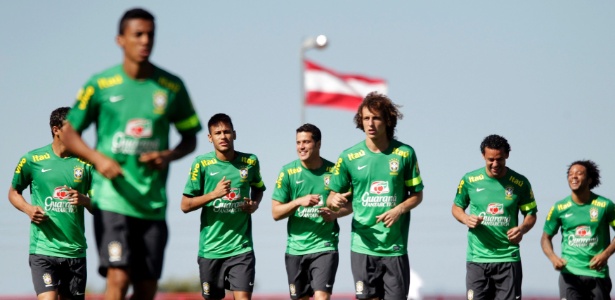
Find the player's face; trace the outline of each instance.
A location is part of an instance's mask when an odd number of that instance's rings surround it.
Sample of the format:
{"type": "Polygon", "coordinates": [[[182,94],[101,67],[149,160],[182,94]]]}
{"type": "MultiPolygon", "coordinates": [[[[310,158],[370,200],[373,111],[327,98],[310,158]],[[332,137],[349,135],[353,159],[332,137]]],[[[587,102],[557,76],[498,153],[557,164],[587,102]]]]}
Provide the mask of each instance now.
{"type": "Polygon", "coordinates": [[[582,191],[589,188],[589,183],[590,179],[587,176],[587,171],[585,167],[581,165],[575,164],[569,169],[568,174],[568,180],[569,186],[573,192],[582,191]]]}
{"type": "Polygon", "coordinates": [[[366,107],[362,107],[362,123],[364,131],[366,134],[367,138],[373,139],[386,138],[386,126],[380,112],[376,111],[372,112],[366,107]]]}
{"type": "Polygon", "coordinates": [[[126,22],[123,34],[119,35],[117,38],[117,42],[123,50],[125,59],[137,63],[148,62],[152,51],[154,40],[154,24],[152,21],[141,19],[131,19],[126,22]]]}
{"type": "Polygon", "coordinates": [[[308,132],[299,132],[296,136],[296,148],[300,161],[307,162],[311,160],[315,159],[319,157],[320,142],[315,142],[312,137],[312,133],[308,132]]]}
{"type": "Polygon", "coordinates": [[[486,163],[486,171],[488,176],[494,178],[501,178],[505,175],[506,171],[506,159],[508,158],[508,154],[502,149],[497,149],[485,148],[485,153],[482,155],[486,163]]]}
{"type": "Polygon", "coordinates": [[[222,122],[220,123],[210,126],[209,131],[208,138],[211,143],[213,143],[214,147],[217,152],[226,153],[230,151],[234,151],[234,141],[236,137],[235,132],[230,125],[222,122]]]}

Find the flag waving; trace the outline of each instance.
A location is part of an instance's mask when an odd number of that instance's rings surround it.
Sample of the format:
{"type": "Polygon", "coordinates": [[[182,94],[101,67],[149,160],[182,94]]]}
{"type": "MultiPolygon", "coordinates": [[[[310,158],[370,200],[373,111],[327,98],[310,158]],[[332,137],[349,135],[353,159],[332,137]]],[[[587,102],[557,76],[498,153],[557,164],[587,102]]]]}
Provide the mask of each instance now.
{"type": "Polygon", "coordinates": [[[359,106],[364,97],[370,92],[377,91],[386,95],[387,89],[386,83],[383,79],[373,78],[369,78],[361,75],[341,74],[318,65],[308,60],[304,60],[305,72],[304,76],[305,97],[305,105],[311,105],[326,106],[334,108],[345,109],[355,111],[359,106]]]}

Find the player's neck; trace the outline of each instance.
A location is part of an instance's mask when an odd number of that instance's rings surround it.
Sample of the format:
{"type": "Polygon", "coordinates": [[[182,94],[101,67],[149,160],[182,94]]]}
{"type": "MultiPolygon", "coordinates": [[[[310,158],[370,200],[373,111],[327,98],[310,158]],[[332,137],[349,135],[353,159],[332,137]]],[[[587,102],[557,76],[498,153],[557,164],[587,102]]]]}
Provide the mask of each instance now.
{"type": "Polygon", "coordinates": [[[571,195],[572,200],[576,203],[579,204],[586,204],[590,202],[591,200],[591,192],[589,189],[585,189],[581,191],[573,191],[571,195]]]}
{"type": "Polygon", "coordinates": [[[383,152],[388,148],[390,144],[390,140],[389,139],[385,137],[379,138],[369,138],[369,136],[366,140],[366,145],[369,150],[375,153],[378,153],[383,152]]]}
{"type": "Polygon", "coordinates": [[[133,79],[139,80],[140,79],[145,79],[151,77],[154,71],[154,66],[148,61],[143,62],[139,63],[135,62],[125,59],[123,64],[123,68],[126,75],[133,79]]]}
{"type": "Polygon", "coordinates": [[[235,159],[236,153],[234,149],[229,149],[228,151],[222,152],[215,150],[216,158],[222,161],[231,161],[235,159]]]}
{"type": "Polygon", "coordinates": [[[53,151],[55,155],[62,158],[70,156],[70,154],[64,145],[59,139],[59,137],[55,137],[54,140],[51,145],[53,151]]]}
{"type": "Polygon", "coordinates": [[[320,156],[316,156],[314,159],[310,159],[303,161],[301,161],[302,166],[307,169],[312,170],[316,170],[320,168],[323,164],[323,161],[321,157],[320,156]]]}

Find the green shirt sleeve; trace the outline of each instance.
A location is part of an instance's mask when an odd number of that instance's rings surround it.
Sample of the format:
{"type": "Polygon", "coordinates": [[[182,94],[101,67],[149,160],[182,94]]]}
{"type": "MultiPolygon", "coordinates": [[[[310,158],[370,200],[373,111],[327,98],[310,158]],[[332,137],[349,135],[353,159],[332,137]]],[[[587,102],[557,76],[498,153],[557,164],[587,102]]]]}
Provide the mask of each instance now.
{"type": "Polygon", "coordinates": [[[465,185],[465,175],[460,181],[457,190],[456,196],[454,200],[454,204],[459,207],[463,208],[464,210],[469,206],[470,200],[469,196],[468,195],[467,190],[464,185],[465,185]]]}
{"type": "Polygon", "coordinates": [[[550,236],[554,236],[557,232],[561,226],[561,220],[559,217],[559,213],[555,206],[556,205],[552,206],[546,218],[545,225],[544,223],[543,231],[550,236]]]}
{"type": "Polygon", "coordinates": [[[80,89],[77,95],[76,102],[68,114],[67,119],[69,122],[77,132],[81,132],[87,128],[90,124],[96,120],[100,103],[97,99],[98,88],[93,77],[80,89]]]}
{"type": "Polygon", "coordinates": [[[286,175],[284,168],[282,168],[276,181],[273,192],[272,199],[282,203],[287,203],[291,201],[290,197],[290,187],[289,176],[286,175]]]}
{"type": "Polygon", "coordinates": [[[27,159],[24,155],[19,161],[15,169],[13,178],[12,183],[12,187],[20,193],[24,190],[31,184],[32,180],[32,174],[30,165],[27,159]]]}

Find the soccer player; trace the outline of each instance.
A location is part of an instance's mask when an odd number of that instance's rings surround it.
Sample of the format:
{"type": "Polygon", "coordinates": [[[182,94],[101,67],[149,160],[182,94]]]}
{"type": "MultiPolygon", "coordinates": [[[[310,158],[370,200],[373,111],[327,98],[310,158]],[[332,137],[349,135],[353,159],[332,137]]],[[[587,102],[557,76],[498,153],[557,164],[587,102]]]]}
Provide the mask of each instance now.
{"type": "Polygon", "coordinates": [[[251,299],[255,275],[255,257],[253,249],[251,214],[257,210],[265,189],[260,172],[260,165],[258,159],[254,154],[244,153],[235,150],[234,145],[236,134],[231,119],[228,115],[220,113],[212,116],[208,122],[208,138],[214,147],[214,151],[197,156],[192,166],[181,200],[181,208],[184,214],[201,208],[200,235],[198,257],[201,285],[204,299],[224,299],[226,289],[233,291],[234,299],[239,300],[251,299]]]}
{"type": "Polygon", "coordinates": [[[610,299],[610,292],[613,284],[610,279],[607,261],[615,250],[615,240],[611,241],[609,227],[615,228],[615,206],[612,201],[594,193],[590,190],[600,185],[600,173],[597,165],[591,160],[574,161],[568,168],[568,183],[571,190],[571,195],[555,203],[547,216],[541,240],[542,249],[552,263],[555,270],[560,271],[559,284],[560,298],[569,300],[580,299],[592,299],[601,300],[610,299]],[[558,258],[553,249],[552,239],[561,227],[562,239],[561,246],[562,256],[558,258]]]}
{"type": "Polygon", "coordinates": [[[91,187],[92,165],[70,154],[59,137],[66,116],[70,109],[69,107],[60,107],[52,112],[50,118],[50,126],[53,139],[52,143],[29,152],[21,158],[15,170],[8,197],[13,206],[28,215],[31,221],[30,234],[29,261],[33,283],[38,299],[84,299],[87,278],[86,265],[86,243],[84,223],[84,207],[91,210],[91,202],[87,195],[91,187]],[[30,185],[30,196],[31,204],[26,201],[21,193],[30,185]]]}
{"type": "Polygon", "coordinates": [[[288,241],[285,257],[285,261],[291,298],[306,300],[313,296],[317,300],[330,300],[339,260],[338,250],[339,226],[336,220],[338,213],[332,211],[326,207],[324,201],[330,192],[328,187],[331,174],[334,164],[320,156],[321,141],[321,132],[317,126],[307,123],[296,129],[296,149],[299,159],[283,166],[277,179],[272,198],[272,213],[274,220],[278,221],[287,218],[288,241]]]}
{"type": "Polygon", "coordinates": [[[95,194],[93,198],[95,231],[100,259],[99,273],[107,278],[105,299],[123,299],[131,283],[133,288],[133,297],[137,299],[153,299],[157,289],[157,283],[162,271],[164,251],[168,236],[166,217],[167,198],[166,193],[166,183],[169,163],[192,152],[196,146],[196,133],[202,128],[184,84],[178,77],[154,65],[149,61],[154,39],[154,17],[148,12],[139,8],[126,11],[119,23],[119,33],[116,40],[123,51],[124,59],[122,64],[110,68],[92,77],[78,93],[77,102],[69,114],[61,137],[69,150],[93,163],[98,172],[94,173],[93,183],[95,194]],[[96,124],[96,149],[90,148],[78,135],[92,123],[96,124]],[[174,124],[182,138],[175,148],[169,150],[169,138],[170,124],[174,124]]]}
{"type": "Polygon", "coordinates": [[[458,221],[468,227],[468,240],[466,270],[466,278],[467,298],[476,300],[487,299],[521,299],[522,270],[519,246],[523,236],[533,227],[536,221],[537,206],[530,184],[526,177],[505,166],[509,156],[510,146],[504,137],[497,135],[489,135],[482,141],[480,148],[486,165],[464,175],[459,184],[452,208],[452,214],[458,221]],[[523,222],[519,224],[518,219],[519,211],[524,215],[523,222]],[[470,207],[468,215],[465,210],[470,207]]]}
{"type": "Polygon", "coordinates": [[[354,118],[355,126],[365,132],[366,139],[342,152],[334,169],[329,187],[331,191],[326,204],[334,211],[343,208],[353,211],[351,239],[351,262],[357,299],[406,299],[409,290],[410,278],[410,269],[407,251],[410,211],[422,202],[423,183],[419,171],[416,154],[412,147],[395,139],[394,134],[397,121],[403,117],[397,106],[386,96],[373,91],[363,99],[354,118]]]}

